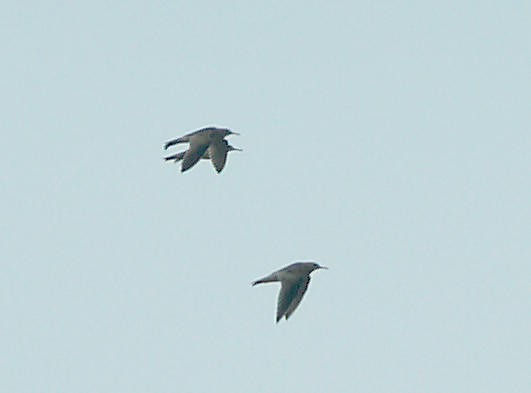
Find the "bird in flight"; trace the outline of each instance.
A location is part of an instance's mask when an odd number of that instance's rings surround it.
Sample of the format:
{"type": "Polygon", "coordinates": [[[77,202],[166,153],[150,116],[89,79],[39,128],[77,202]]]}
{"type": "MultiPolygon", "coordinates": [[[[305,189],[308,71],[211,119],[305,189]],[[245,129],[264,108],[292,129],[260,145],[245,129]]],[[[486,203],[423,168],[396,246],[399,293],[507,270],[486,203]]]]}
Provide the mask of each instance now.
{"type": "Polygon", "coordinates": [[[164,149],[168,149],[171,146],[182,143],[189,143],[189,148],[183,153],[182,157],[178,154],[166,158],[166,160],[174,159],[176,162],[182,159],[181,172],[184,172],[194,166],[206,153],[212,162],[217,172],[221,172],[225,164],[228,151],[235,150],[240,150],[230,146],[224,138],[230,134],[240,135],[226,128],[207,127],[169,141],[164,144],[164,149]]]}
{"type": "Polygon", "coordinates": [[[280,281],[281,285],[280,291],[278,296],[276,322],[278,323],[283,316],[286,320],[292,315],[300,303],[308,287],[310,280],[310,273],[318,269],[328,269],[327,267],[321,266],[314,262],[297,262],[281,269],[253,282],[252,286],[259,284],[280,281]]]}
{"type": "MultiPolygon", "coordinates": [[[[212,150],[212,146],[209,147],[202,156],[201,159],[211,160],[214,166],[218,173],[222,170],[224,166],[226,161],[227,153],[231,151],[242,151],[242,149],[236,148],[229,144],[226,140],[222,140],[223,145],[221,150],[224,154],[215,154],[211,156],[210,151],[212,150]],[[213,156],[216,160],[212,160],[213,156]]],[[[176,163],[180,161],[185,157],[186,151],[169,156],[165,157],[166,161],[172,160],[176,163]]]]}

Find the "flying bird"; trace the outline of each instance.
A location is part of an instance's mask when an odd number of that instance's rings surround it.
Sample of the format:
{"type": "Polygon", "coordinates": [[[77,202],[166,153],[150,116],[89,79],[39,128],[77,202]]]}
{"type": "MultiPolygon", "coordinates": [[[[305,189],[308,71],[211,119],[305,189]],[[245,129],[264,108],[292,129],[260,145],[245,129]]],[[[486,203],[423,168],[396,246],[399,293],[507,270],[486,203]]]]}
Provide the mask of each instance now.
{"type": "Polygon", "coordinates": [[[328,269],[327,267],[321,266],[314,262],[297,262],[281,269],[263,278],[257,280],[252,283],[253,286],[258,284],[281,281],[281,288],[278,297],[276,320],[277,324],[283,316],[286,320],[292,315],[300,303],[308,287],[310,280],[310,273],[318,269],[328,269]]]}
{"type": "MultiPolygon", "coordinates": [[[[211,160],[215,168],[218,173],[224,168],[226,160],[227,154],[230,151],[242,151],[242,149],[236,148],[231,145],[225,140],[223,138],[221,144],[211,144],[202,156],[201,159],[211,160]],[[214,150],[214,153],[211,152],[214,150]]],[[[183,159],[186,153],[186,151],[169,156],[165,157],[165,161],[173,160],[177,163],[183,159]]]]}
{"type": "Polygon", "coordinates": [[[171,146],[181,143],[189,143],[189,148],[182,157],[181,172],[184,172],[194,166],[203,156],[208,148],[208,153],[218,173],[222,170],[225,163],[226,157],[228,150],[228,145],[224,139],[227,136],[233,134],[240,135],[226,128],[207,127],[188,134],[165,143],[164,149],[167,149],[171,146]]]}

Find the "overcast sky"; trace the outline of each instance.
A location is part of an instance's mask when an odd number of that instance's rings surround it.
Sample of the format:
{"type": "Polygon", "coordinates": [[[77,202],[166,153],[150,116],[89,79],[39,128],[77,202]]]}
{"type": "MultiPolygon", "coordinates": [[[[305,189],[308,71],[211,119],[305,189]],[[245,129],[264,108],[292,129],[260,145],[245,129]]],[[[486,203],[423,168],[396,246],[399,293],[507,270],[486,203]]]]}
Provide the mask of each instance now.
{"type": "Polygon", "coordinates": [[[0,83],[2,142],[0,146],[1,173],[0,391],[13,393],[290,392],[506,393],[530,391],[531,327],[531,110],[531,5],[528,1],[364,2],[133,1],[121,2],[10,1],[2,5],[0,83]],[[207,160],[182,174],[176,164],[163,162],[163,142],[207,125],[224,126],[242,134],[227,138],[244,152],[231,152],[225,169],[219,176],[207,160]],[[290,263],[310,259],[331,268],[315,272],[304,300],[289,321],[274,322],[278,284],[251,287],[250,282],[290,263]]]}

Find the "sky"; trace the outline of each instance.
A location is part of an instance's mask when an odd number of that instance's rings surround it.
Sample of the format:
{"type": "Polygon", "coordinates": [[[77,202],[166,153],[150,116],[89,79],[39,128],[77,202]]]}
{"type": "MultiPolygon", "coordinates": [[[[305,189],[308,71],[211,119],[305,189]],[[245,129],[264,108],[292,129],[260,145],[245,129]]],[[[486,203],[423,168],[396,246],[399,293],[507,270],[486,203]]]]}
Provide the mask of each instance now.
{"type": "Polygon", "coordinates": [[[317,392],[506,392],[531,392],[531,293],[531,105],[531,3],[525,1],[291,2],[138,1],[96,2],[12,1],[2,4],[0,83],[2,143],[0,147],[1,178],[0,391],[15,393],[317,392]],[[178,165],[164,162],[163,142],[208,125],[228,127],[242,135],[226,138],[243,152],[232,152],[221,175],[205,160],[183,174],[178,165]],[[252,287],[250,282],[295,261],[316,261],[331,268],[315,272],[303,301],[290,320],[274,323],[278,283],[252,287]]]}

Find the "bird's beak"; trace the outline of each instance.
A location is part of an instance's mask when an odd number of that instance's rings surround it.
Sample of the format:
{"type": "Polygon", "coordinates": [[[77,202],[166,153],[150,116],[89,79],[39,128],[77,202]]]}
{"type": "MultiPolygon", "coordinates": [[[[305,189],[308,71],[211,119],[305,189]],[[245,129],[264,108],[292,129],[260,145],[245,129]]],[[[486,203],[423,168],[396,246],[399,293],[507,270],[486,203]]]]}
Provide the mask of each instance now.
{"type": "Polygon", "coordinates": [[[233,148],[233,150],[240,151],[244,151],[242,149],[238,148],[233,148]]]}
{"type": "Polygon", "coordinates": [[[241,135],[239,133],[231,131],[231,133],[229,134],[234,135],[241,135]]]}
{"type": "Polygon", "coordinates": [[[325,266],[319,266],[320,269],[324,269],[328,270],[329,268],[325,266]]]}

